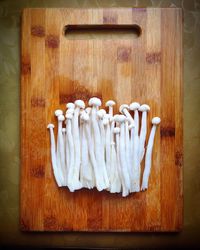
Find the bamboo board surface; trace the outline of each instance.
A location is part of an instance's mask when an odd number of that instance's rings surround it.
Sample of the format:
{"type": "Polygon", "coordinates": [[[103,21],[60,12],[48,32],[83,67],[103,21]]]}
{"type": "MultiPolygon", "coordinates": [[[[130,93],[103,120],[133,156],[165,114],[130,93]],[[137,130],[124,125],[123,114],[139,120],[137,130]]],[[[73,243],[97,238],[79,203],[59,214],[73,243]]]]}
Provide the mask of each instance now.
{"type": "Polygon", "coordinates": [[[145,9],[123,8],[114,8],[110,9],[27,9],[23,10],[22,27],[21,73],[21,149],[20,224],[23,231],[122,231],[126,232],[137,231],[180,231],[183,223],[183,199],[182,166],[183,162],[182,133],[182,12],[179,8],[160,9],[149,8],[145,9]],[[161,123],[156,134],[153,155],[153,162],[148,191],[129,195],[126,199],[117,194],[111,194],[105,191],[101,192],[94,190],[82,190],[71,193],[65,188],[57,188],[52,171],[50,155],[50,143],[49,132],[46,127],[49,122],[57,123],[53,111],[60,107],[64,110],[66,102],[82,99],[87,100],[93,96],[99,96],[103,102],[109,99],[114,99],[117,103],[115,110],[116,112],[120,104],[136,101],[149,104],[151,108],[148,118],[148,132],[151,126],[150,121],[153,116],[161,116],[161,123]],[[90,39],[68,39],[64,35],[63,28],[68,24],[75,25],[102,25],[106,27],[110,25],[129,25],[136,24],[140,26],[141,32],[139,37],[131,39],[124,38],[90,39]]]}

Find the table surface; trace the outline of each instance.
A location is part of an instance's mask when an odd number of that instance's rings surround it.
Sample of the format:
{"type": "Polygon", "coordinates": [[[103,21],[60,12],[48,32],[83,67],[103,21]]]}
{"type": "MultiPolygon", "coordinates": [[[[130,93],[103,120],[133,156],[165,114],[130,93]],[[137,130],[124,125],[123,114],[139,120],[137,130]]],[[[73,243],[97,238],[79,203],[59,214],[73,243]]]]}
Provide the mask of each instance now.
{"type": "Polygon", "coordinates": [[[200,141],[200,116],[196,117],[197,108],[200,104],[199,96],[200,92],[200,67],[199,63],[200,59],[200,45],[198,41],[200,40],[200,5],[199,1],[158,1],[125,1],[62,1],[12,1],[9,0],[0,2],[0,29],[1,33],[0,40],[1,61],[0,72],[0,122],[0,155],[1,159],[0,166],[0,218],[1,222],[0,231],[0,245],[22,245],[41,246],[108,247],[147,247],[150,245],[156,247],[198,245],[198,230],[200,226],[200,214],[199,210],[200,204],[200,179],[198,178],[200,161],[197,157],[199,151],[200,141]],[[182,232],[178,234],[146,234],[142,233],[138,234],[111,233],[107,234],[103,233],[52,233],[54,234],[42,233],[27,234],[19,232],[19,173],[20,169],[19,148],[19,79],[20,69],[19,65],[20,37],[20,20],[22,8],[29,7],[115,7],[118,6],[149,7],[171,7],[169,6],[183,7],[184,13],[184,106],[184,228],[182,232]],[[192,121],[192,130],[190,128],[192,121]]]}

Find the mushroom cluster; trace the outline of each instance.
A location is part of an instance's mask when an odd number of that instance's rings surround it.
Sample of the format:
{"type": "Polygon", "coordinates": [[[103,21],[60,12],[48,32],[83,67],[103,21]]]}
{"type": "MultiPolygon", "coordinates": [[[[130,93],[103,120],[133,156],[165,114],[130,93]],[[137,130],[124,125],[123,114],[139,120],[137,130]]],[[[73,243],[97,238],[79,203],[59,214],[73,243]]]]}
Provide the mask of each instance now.
{"type": "Polygon", "coordinates": [[[54,125],[49,123],[47,127],[50,132],[52,166],[56,182],[59,187],[66,186],[72,192],[84,188],[92,189],[96,187],[98,191],[106,190],[112,193],[118,193],[122,192],[122,196],[126,197],[129,193],[142,191],[148,189],[148,182],[150,174],[152,159],[152,153],[156,128],[160,121],[159,117],[152,118],[152,127],[146,149],[145,144],[147,132],[147,114],[150,108],[147,104],[141,105],[135,101],[129,105],[124,104],[120,106],[119,110],[120,114],[113,115],[114,100],[110,100],[105,103],[108,108],[108,114],[104,109],[100,109],[101,101],[98,97],[93,97],[88,100],[89,107],[85,108],[85,103],[81,100],[77,100],[73,103],[67,103],[65,117],[62,110],[56,110],[55,115],[58,121],[57,141],[55,143],[54,129],[54,125]],[[141,172],[141,162],[145,157],[145,165],[143,175],[141,172]],[[140,125],[139,118],[139,112],[142,113],[140,125]],[[128,110],[134,111],[133,118],[128,110]],[[142,183],[140,183],[141,175],[142,175],[142,183]]]}

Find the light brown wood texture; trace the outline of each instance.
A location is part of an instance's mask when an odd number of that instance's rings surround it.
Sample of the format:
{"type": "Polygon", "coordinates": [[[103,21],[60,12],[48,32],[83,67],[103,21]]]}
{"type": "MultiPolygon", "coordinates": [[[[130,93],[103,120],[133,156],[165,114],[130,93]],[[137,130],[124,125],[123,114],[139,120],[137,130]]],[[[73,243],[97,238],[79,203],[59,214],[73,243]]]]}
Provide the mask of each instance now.
{"type": "Polygon", "coordinates": [[[183,223],[183,204],[182,171],[183,160],[182,125],[182,14],[181,9],[174,8],[164,9],[153,9],[115,8],[111,9],[24,9],[22,23],[21,80],[21,186],[20,190],[21,204],[20,224],[23,231],[107,231],[142,232],[159,231],[180,231],[183,223]],[[113,99],[117,102],[115,113],[121,104],[136,101],[149,104],[151,108],[148,118],[148,132],[151,127],[151,120],[153,116],[160,116],[162,121],[156,133],[151,174],[147,191],[129,195],[126,199],[117,194],[111,194],[105,191],[101,192],[94,190],[82,190],[70,193],[67,188],[58,188],[55,182],[51,165],[49,132],[46,127],[49,122],[57,123],[53,111],[58,108],[65,109],[65,103],[81,98],[86,101],[93,96],[99,96],[103,102],[109,99],[113,99]],[[138,24],[141,28],[141,35],[136,38],[112,38],[107,35],[103,38],[99,37],[87,39],[69,39],[64,36],[64,27],[69,24],[74,25],[123,25],[138,24]]]}

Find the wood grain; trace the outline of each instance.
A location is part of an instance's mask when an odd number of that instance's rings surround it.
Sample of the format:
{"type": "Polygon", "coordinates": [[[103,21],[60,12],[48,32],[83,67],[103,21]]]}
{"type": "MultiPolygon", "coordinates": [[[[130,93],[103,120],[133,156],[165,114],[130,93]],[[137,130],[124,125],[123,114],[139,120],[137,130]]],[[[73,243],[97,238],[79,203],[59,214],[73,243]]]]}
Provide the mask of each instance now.
{"type": "Polygon", "coordinates": [[[128,8],[113,8],[111,9],[27,9],[23,10],[22,27],[21,68],[21,175],[20,198],[21,202],[20,217],[21,230],[28,231],[121,231],[127,232],[152,231],[181,231],[183,222],[183,199],[182,176],[183,155],[182,120],[182,14],[181,9],[176,8],[164,9],[144,8],[140,9],[128,8]],[[151,128],[150,120],[155,115],[160,116],[162,121],[156,135],[153,156],[153,163],[148,190],[123,198],[118,194],[111,194],[105,191],[101,192],[94,190],[81,190],[71,194],[67,188],[58,188],[55,182],[51,165],[49,131],[45,128],[50,121],[56,124],[54,110],[60,107],[64,109],[67,102],[81,98],[86,101],[93,95],[100,97],[104,102],[108,99],[113,99],[117,101],[116,112],[120,104],[136,101],[150,104],[151,110],[148,119],[148,128],[151,128]],[[93,39],[67,39],[64,35],[64,27],[69,24],[76,25],[125,25],[136,24],[141,27],[141,35],[136,38],[113,39],[106,34],[104,39],[97,37],[93,39]]]}

